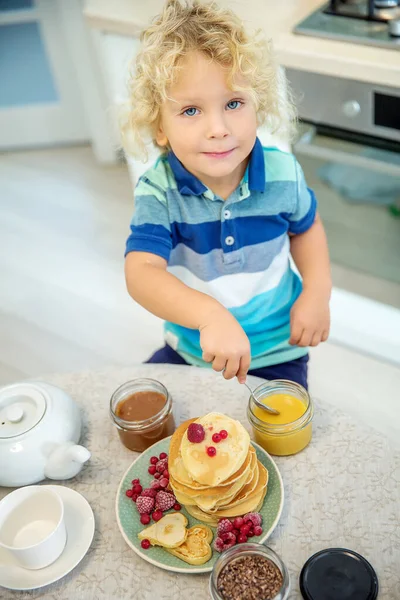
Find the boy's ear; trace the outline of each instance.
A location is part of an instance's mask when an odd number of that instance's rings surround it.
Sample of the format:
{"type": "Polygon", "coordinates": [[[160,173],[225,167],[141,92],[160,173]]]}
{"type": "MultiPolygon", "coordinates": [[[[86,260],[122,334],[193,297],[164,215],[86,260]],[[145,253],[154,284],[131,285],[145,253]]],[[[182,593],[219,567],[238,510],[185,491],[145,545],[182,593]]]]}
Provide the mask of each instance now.
{"type": "Polygon", "coordinates": [[[160,122],[157,127],[156,132],[156,141],[159,146],[164,147],[168,145],[168,139],[166,135],[163,130],[161,122],[160,122]]]}

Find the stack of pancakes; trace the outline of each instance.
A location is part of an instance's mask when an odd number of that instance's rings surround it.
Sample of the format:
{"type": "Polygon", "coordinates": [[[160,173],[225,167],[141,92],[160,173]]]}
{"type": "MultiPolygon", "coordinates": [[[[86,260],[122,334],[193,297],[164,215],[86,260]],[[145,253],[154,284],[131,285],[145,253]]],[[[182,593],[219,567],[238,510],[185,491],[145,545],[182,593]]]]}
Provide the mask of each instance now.
{"type": "Polygon", "coordinates": [[[267,491],[268,472],[258,460],[248,434],[241,423],[219,413],[209,413],[203,417],[186,421],[176,430],[171,439],[169,452],[168,467],[170,478],[170,484],[178,501],[185,506],[188,513],[198,520],[216,526],[220,518],[241,516],[249,512],[258,511],[261,507],[267,491]],[[199,443],[190,442],[187,435],[187,429],[192,422],[202,425],[205,432],[205,439],[199,443]],[[229,435],[218,443],[212,441],[213,434],[226,430],[229,435]],[[209,456],[206,449],[212,445],[216,450],[216,456],[209,456]]]}

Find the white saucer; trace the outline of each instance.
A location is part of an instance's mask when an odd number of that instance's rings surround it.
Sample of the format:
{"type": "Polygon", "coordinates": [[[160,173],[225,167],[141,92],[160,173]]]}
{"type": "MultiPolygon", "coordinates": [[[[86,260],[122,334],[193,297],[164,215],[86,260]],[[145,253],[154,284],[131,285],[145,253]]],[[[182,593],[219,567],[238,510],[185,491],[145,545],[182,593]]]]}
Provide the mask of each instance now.
{"type": "Polygon", "coordinates": [[[0,586],[6,588],[14,590],[32,590],[48,585],[58,580],[67,574],[80,562],[87,552],[93,539],[95,524],[93,512],[87,500],[79,493],[65,486],[51,485],[47,486],[57,492],[64,502],[65,516],[65,521],[67,532],[67,542],[64,550],[60,557],[52,564],[40,570],[30,570],[20,567],[12,555],[4,549],[0,547],[0,586]]]}

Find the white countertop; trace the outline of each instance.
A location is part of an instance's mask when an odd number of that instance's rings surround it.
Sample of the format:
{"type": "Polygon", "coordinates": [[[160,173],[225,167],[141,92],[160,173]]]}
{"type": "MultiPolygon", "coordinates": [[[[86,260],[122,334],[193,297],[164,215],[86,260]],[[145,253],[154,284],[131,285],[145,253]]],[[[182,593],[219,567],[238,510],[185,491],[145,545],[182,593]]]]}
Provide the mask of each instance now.
{"type": "MultiPolygon", "coordinates": [[[[251,27],[263,27],[268,37],[272,38],[280,61],[284,66],[364,81],[369,81],[379,84],[400,87],[400,51],[367,46],[292,34],[292,30],[295,25],[322,4],[321,0],[218,0],[221,5],[230,7],[251,27]]],[[[112,0],[85,0],[84,14],[90,26],[104,31],[136,37],[140,31],[162,8],[165,0],[112,0]]]]}

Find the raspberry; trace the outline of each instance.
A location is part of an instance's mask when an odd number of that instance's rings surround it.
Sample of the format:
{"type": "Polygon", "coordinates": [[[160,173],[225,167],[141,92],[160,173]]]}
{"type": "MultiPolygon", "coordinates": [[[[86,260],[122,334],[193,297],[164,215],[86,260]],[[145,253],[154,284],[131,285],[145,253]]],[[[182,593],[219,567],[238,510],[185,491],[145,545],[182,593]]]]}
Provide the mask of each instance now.
{"type": "Polygon", "coordinates": [[[150,458],[150,461],[151,465],[156,465],[159,459],[157,458],[159,457],[154,456],[150,458]]]}
{"type": "Polygon", "coordinates": [[[237,542],[240,543],[246,543],[247,541],[247,536],[243,534],[240,534],[237,539],[237,542]]]}
{"type": "Polygon", "coordinates": [[[181,506],[179,503],[175,503],[173,507],[175,509],[173,510],[180,511],[182,507],[181,506]]]}
{"type": "Polygon", "coordinates": [[[157,490],[161,488],[160,483],[158,480],[159,479],[155,479],[151,482],[150,487],[151,488],[157,490]]]}
{"type": "Polygon", "coordinates": [[[139,498],[138,496],[136,503],[137,509],[140,514],[148,514],[153,510],[155,503],[154,498],[140,496],[139,498]]]}
{"type": "Polygon", "coordinates": [[[157,493],[156,500],[156,508],[164,512],[169,510],[170,509],[175,505],[176,501],[176,499],[174,495],[167,492],[161,490],[157,493]]]}
{"type": "Polygon", "coordinates": [[[257,526],[255,527],[254,528],[254,534],[255,536],[259,536],[262,535],[263,531],[262,527],[258,526],[257,526]]]}
{"type": "Polygon", "coordinates": [[[141,485],[139,484],[137,484],[133,486],[132,490],[134,494],[141,494],[141,493],[143,489],[141,485]]]}
{"type": "Polygon", "coordinates": [[[146,550],[150,548],[151,544],[149,540],[147,539],[145,539],[141,541],[141,547],[146,550]]]}
{"type": "Polygon", "coordinates": [[[157,493],[157,491],[153,488],[148,488],[144,490],[143,491],[141,494],[142,497],[148,497],[155,498],[157,493]]]}
{"type": "Polygon", "coordinates": [[[159,455],[159,459],[165,459],[169,456],[164,452],[163,452],[159,455]]]}
{"type": "Polygon", "coordinates": [[[153,520],[157,522],[158,521],[163,517],[163,512],[160,510],[156,510],[152,515],[153,520]]]}
{"type": "Polygon", "coordinates": [[[249,520],[252,523],[253,527],[260,526],[261,526],[262,522],[262,518],[260,514],[255,512],[252,512],[248,513],[243,517],[246,524],[249,520]]]}
{"type": "Polygon", "coordinates": [[[163,460],[159,460],[156,465],[156,471],[160,473],[163,473],[168,467],[168,459],[161,459],[163,460]]]}
{"type": "Polygon", "coordinates": [[[229,519],[225,518],[221,519],[218,523],[217,530],[217,536],[221,537],[223,533],[232,532],[234,528],[233,524],[232,523],[229,519]]]}
{"type": "Polygon", "coordinates": [[[155,475],[156,471],[156,469],[155,465],[151,465],[148,469],[149,474],[151,475],[155,475]]]}
{"type": "Polygon", "coordinates": [[[188,440],[192,443],[199,443],[203,441],[205,437],[205,431],[202,425],[200,424],[195,423],[191,423],[188,428],[187,433],[188,440]]]}
{"type": "Polygon", "coordinates": [[[154,474],[154,478],[156,479],[160,479],[162,475],[162,474],[157,472],[154,474]]]}
{"type": "Polygon", "coordinates": [[[151,519],[150,515],[148,514],[142,514],[140,518],[140,522],[144,525],[148,525],[150,523],[151,519]]]}
{"type": "Polygon", "coordinates": [[[211,446],[207,448],[207,455],[210,457],[214,457],[216,455],[216,451],[215,447],[211,446]]]}
{"type": "Polygon", "coordinates": [[[223,536],[217,536],[214,542],[214,549],[219,552],[222,552],[235,545],[236,543],[236,539],[232,532],[227,532],[223,534],[221,535],[223,536]]]}
{"type": "Polygon", "coordinates": [[[236,517],[233,522],[233,524],[236,529],[240,529],[243,524],[244,526],[244,521],[242,517],[236,517]]]}
{"type": "Polygon", "coordinates": [[[166,478],[162,478],[159,480],[159,484],[162,488],[166,488],[169,484],[169,480],[166,478]]]}
{"type": "Polygon", "coordinates": [[[229,532],[223,535],[225,536],[224,543],[224,548],[225,550],[235,545],[236,543],[236,538],[232,532],[229,532]]]}
{"type": "Polygon", "coordinates": [[[125,493],[128,498],[131,498],[133,496],[133,492],[132,489],[127,489],[125,493]]]}
{"type": "Polygon", "coordinates": [[[226,430],[222,430],[219,432],[219,436],[220,435],[222,439],[226,439],[228,436],[228,432],[226,430]]]}
{"type": "Polygon", "coordinates": [[[212,441],[215,443],[219,443],[222,439],[220,435],[221,434],[215,433],[212,437],[212,441]]]}
{"type": "Polygon", "coordinates": [[[169,474],[168,470],[165,470],[162,475],[163,477],[169,479],[169,474]]]}
{"type": "Polygon", "coordinates": [[[214,548],[216,551],[221,553],[224,549],[224,544],[223,540],[219,537],[217,537],[214,542],[214,548]]]}

